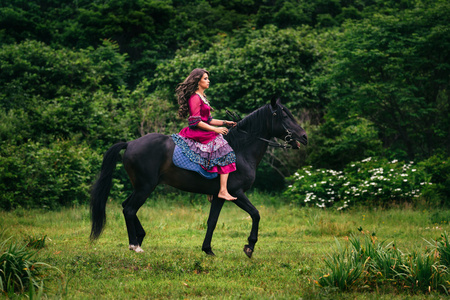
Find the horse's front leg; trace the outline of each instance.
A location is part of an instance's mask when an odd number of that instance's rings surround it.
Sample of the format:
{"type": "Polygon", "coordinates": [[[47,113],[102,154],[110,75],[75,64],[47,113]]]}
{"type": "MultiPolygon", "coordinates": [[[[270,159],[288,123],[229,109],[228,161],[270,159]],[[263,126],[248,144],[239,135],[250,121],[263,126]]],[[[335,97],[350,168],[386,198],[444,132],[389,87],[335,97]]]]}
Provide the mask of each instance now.
{"type": "Polygon", "coordinates": [[[253,205],[247,197],[244,192],[240,192],[235,195],[239,198],[233,202],[249,214],[252,219],[252,226],[250,234],[248,238],[249,244],[244,246],[244,251],[247,256],[251,259],[254,249],[255,245],[258,239],[258,235],[260,216],[259,212],[253,205]]]}
{"type": "Polygon", "coordinates": [[[211,204],[209,216],[207,222],[207,230],[205,238],[202,247],[202,251],[209,255],[215,256],[211,248],[211,242],[213,234],[214,231],[222,208],[225,200],[221,199],[220,199],[216,196],[214,196],[211,204]]]}

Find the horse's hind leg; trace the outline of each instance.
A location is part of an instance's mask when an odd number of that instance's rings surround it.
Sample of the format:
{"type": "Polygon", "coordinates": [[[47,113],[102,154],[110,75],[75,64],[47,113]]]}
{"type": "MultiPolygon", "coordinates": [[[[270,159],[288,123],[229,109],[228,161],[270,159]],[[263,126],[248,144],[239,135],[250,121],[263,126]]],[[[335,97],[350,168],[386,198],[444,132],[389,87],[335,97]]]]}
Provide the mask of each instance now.
{"type": "Polygon", "coordinates": [[[127,228],[128,235],[129,241],[129,249],[138,252],[143,252],[142,248],[140,247],[146,234],[144,229],[141,224],[136,214],[139,209],[144,203],[152,191],[154,190],[155,186],[147,186],[144,188],[142,188],[133,192],[122,205],[123,207],[123,212],[127,228]]]}
{"type": "Polygon", "coordinates": [[[146,233],[137,216],[136,215],[135,219],[136,235],[138,243],[138,245],[142,246],[143,241],[145,236],[146,236],[146,233]]]}
{"type": "MultiPolygon", "coordinates": [[[[138,242],[139,245],[142,246],[142,243],[146,233],[137,216],[134,219],[134,223],[136,231],[136,234],[138,242]]],[[[125,208],[125,207],[131,198],[134,196],[135,192],[133,190],[133,193],[122,203],[122,207],[125,208]]]]}

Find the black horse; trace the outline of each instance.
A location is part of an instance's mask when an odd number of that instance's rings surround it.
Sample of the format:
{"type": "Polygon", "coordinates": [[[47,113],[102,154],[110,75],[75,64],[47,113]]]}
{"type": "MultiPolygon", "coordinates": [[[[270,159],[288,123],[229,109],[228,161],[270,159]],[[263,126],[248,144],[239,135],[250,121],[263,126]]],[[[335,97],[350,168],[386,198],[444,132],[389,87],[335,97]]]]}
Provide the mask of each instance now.
{"type": "MultiPolygon", "coordinates": [[[[105,207],[112,184],[112,174],[120,157],[119,153],[122,149],[126,149],[122,159],[124,167],[130,178],[134,191],[122,204],[128,233],[130,249],[139,252],[143,251],[140,247],[145,236],[145,231],[136,214],[140,208],[158,184],[166,184],[185,191],[202,194],[215,195],[212,200],[207,226],[207,230],[202,249],[206,254],[214,255],[211,248],[211,239],[218,220],[219,215],[225,201],[217,197],[219,189],[219,179],[206,179],[197,173],[179,168],[173,164],[172,159],[175,145],[171,137],[155,133],[151,133],[130,142],[121,142],[114,145],[105,153],[99,178],[94,185],[91,194],[91,218],[92,222],[91,239],[97,239],[101,233],[106,220],[105,207]]],[[[252,219],[252,226],[248,242],[243,249],[247,256],[251,258],[258,236],[258,229],[260,218],[259,212],[244,194],[253,184],[257,167],[266,151],[272,137],[283,139],[286,143],[285,147],[296,149],[302,144],[307,145],[307,136],[305,130],[299,126],[290,111],[277,100],[273,99],[270,104],[265,105],[238,122],[236,127],[232,128],[225,138],[234,150],[237,158],[236,165],[237,171],[230,173],[228,184],[228,191],[238,199],[234,203],[249,214],[252,219]]]]}

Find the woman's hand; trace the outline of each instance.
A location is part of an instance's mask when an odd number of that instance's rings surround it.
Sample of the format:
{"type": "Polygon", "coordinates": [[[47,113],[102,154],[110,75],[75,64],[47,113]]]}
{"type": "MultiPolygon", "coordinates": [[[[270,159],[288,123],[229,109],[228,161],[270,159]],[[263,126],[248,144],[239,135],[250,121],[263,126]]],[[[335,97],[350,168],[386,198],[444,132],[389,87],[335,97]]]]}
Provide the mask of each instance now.
{"type": "Polygon", "coordinates": [[[214,131],[215,132],[219,134],[226,135],[228,134],[228,129],[225,127],[216,127],[214,131]]]}
{"type": "Polygon", "coordinates": [[[223,121],[225,126],[232,127],[236,126],[237,123],[233,121],[223,121]]]}

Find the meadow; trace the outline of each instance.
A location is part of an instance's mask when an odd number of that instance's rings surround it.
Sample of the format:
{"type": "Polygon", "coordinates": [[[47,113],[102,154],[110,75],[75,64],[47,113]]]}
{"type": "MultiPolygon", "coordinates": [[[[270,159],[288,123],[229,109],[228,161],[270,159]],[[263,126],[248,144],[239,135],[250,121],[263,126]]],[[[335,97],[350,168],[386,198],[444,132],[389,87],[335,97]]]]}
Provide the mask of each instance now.
{"type": "Polygon", "coordinates": [[[201,250],[209,209],[205,198],[198,196],[175,196],[191,198],[190,203],[162,197],[148,200],[138,213],[147,235],[143,245],[144,253],[139,254],[128,250],[126,228],[119,203],[113,201],[107,204],[107,225],[100,239],[94,243],[89,242],[90,224],[88,207],[82,206],[51,211],[17,209],[10,212],[0,212],[0,227],[5,230],[3,238],[12,237],[10,241],[21,245],[29,240],[45,238],[45,246],[33,257],[37,261],[44,262],[56,268],[47,270],[44,280],[44,289],[40,291],[42,297],[77,299],[99,298],[177,299],[211,298],[276,299],[405,299],[441,298],[446,295],[433,291],[429,293],[412,293],[404,289],[397,289],[390,286],[376,288],[359,288],[344,292],[331,288],[320,287],[316,281],[327,272],[324,259],[336,249],[336,241],[345,244],[349,236],[358,233],[358,227],[375,234],[378,239],[393,243],[403,252],[425,251],[432,241],[448,230],[449,214],[442,210],[422,209],[400,206],[388,209],[359,207],[344,211],[277,204],[277,197],[256,193],[249,196],[261,213],[259,242],[251,259],[247,258],[242,250],[250,230],[251,220],[245,213],[231,203],[225,203],[212,242],[215,257],[206,256],[201,250]]]}

